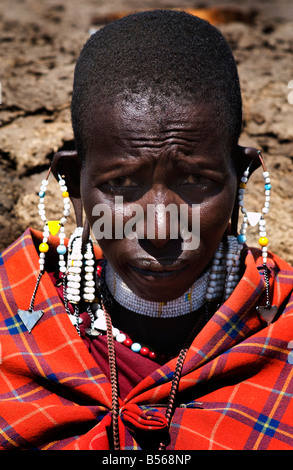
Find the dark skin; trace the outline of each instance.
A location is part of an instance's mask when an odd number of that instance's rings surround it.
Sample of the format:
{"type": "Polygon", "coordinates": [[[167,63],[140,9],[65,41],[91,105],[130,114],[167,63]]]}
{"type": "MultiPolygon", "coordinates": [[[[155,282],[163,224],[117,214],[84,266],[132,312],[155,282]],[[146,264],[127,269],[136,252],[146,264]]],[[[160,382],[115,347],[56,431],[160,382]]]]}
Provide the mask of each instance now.
{"type": "MultiPolygon", "coordinates": [[[[62,168],[73,194],[78,200],[79,192],[76,185],[79,185],[82,204],[91,227],[97,218],[91,215],[95,204],[108,204],[111,208],[114,222],[114,196],[123,196],[124,207],[134,202],[141,205],[145,211],[148,204],[175,204],[179,208],[182,203],[189,206],[189,221],[191,226],[191,204],[200,204],[200,244],[196,250],[182,250],[182,238],[170,239],[169,223],[165,240],[156,236],[152,239],[101,239],[99,243],[106,258],[133,292],[144,299],[158,302],[172,300],[183,294],[206,269],[227,229],[232,215],[237,193],[237,183],[248,160],[255,159],[254,149],[238,149],[244,163],[242,167],[235,165],[235,158],[240,155],[231,155],[227,133],[216,124],[212,106],[168,101],[163,112],[161,107],[153,108],[146,97],[127,102],[118,99],[115,106],[101,105],[88,121],[89,131],[88,150],[84,166],[80,171],[75,159],[76,167],[68,164],[69,159],[63,158],[62,168]]],[[[115,326],[132,335],[138,334],[133,338],[159,350],[164,343],[164,350],[169,353],[181,347],[187,335],[200,313],[171,319],[160,319],[145,317],[131,313],[131,329],[124,313],[115,312],[116,321],[115,326]]],[[[125,224],[131,216],[125,216],[123,220],[125,224]]]]}
{"type": "MultiPolygon", "coordinates": [[[[198,249],[182,251],[182,238],[170,239],[168,223],[166,239],[131,240],[127,238],[106,240],[100,240],[100,245],[106,257],[127,285],[140,297],[157,302],[170,300],[181,296],[201,274],[212,258],[228,225],[233,210],[237,187],[237,175],[229,153],[216,144],[221,138],[213,124],[209,110],[205,107],[192,105],[181,107],[171,102],[165,112],[151,108],[146,101],[142,103],[119,103],[114,107],[106,107],[101,109],[92,122],[91,135],[85,166],[81,173],[81,194],[86,214],[91,227],[96,219],[91,215],[94,205],[100,203],[108,204],[112,209],[114,216],[114,196],[123,196],[125,207],[133,202],[141,205],[146,213],[148,204],[175,204],[179,209],[181,204],[188,204],[191,219],[191,204],[201,204],[201,242],[198,249]]],[[[125,216],[124,223],[131,217],[125,216]]]]}

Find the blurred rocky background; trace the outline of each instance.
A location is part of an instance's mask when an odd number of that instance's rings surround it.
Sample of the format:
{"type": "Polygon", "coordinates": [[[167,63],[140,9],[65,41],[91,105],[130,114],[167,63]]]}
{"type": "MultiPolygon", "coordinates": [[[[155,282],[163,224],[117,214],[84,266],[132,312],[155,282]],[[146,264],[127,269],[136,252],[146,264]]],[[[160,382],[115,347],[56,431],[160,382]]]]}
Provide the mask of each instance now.
{"type": "MultiPolygon", "coordinates": [[[[271,209],[267,219],[267,229],[271,250],[293,264],[293,48],[293,2],[289,0],[259,0],[242,2],[206,0],[200,1],[161,0],[140,2],[133,0],[41,0],[2,0],[0,4],[0,32],[1,38],[0,61],[1,102],[0,109],[0,251],[7,246],[29,226],[41,229],[37,206],[40,182],[45,175],[54,152],[61,149],[75,149],[70,120],[70,105],[74,64],[82,46],[92,31],[109,21],[134,11],[157,8],[169,8],[192,9],[211,21],[223,32],[233,51],[238,64],[244,104],[244,123],[240,144],[257,147],[262,150],[272,181],[271,209]]],[[[260,211],[264,201],[263,179],[260,169],[253,177],[247,188],[246,208],[252,211],[260,211]]],[[[58,188],[52,179],[46,199],[48,218],[59,218],[62,208],[62,203],[58,188]]],[[[248,241],[257,247],[257,233],[252,230],[248,241]]],[[[75,223],[71,218],[70,229],[75,223]]]]}

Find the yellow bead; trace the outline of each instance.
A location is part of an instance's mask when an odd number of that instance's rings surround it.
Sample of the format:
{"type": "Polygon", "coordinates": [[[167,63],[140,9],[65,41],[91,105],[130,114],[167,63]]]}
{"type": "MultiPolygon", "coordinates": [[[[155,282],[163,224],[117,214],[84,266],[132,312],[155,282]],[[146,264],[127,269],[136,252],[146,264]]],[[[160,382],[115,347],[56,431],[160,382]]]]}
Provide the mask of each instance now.
{"type": "Polygon", "coordinates": [[[264,246],[263,247],[268,245],[268,238],[266,237],[261,237],[259,240],[259,241],[260,246],[264,246]]]}
{"type": "Polygon", "coordinates": [[[246,183],[241,182],[239,186],[241,189],[245,189],[246,187],[246,183]]]}
{"type": "Polygon", "coordinates": [[[42,253],[46,253],[49,249],[49,245],[46,243],[41,243],[39,246],[39,251],[42,253]]]}
{"type": "Polygon", "coordinates": [[[62,192],[63,199],[64,198],[70,197],[69,196],[69,192],[67,191],[66,191],[62,192]]]}

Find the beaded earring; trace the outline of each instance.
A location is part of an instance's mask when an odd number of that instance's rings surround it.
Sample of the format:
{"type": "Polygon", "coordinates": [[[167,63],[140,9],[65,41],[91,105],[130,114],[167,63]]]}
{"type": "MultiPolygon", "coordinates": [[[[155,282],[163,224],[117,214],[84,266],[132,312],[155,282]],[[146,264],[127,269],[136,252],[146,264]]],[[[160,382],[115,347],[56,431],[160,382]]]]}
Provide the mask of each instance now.
{"type": "Polygon", "coordinates": [[[257,307],[263,317],[269,321],[276,315],[277,307],[271,305],[269,297],[269,270],[267,266],[267,259],[268,255],[267,251],[268,240],[266,230],[266,222],[264,217],[269,213],[271,192],[271,182],[269,173],[266,168],[260,151],[258,151],[259,158],[262,166],[263,172],[265,195],[265,201],[261,212],[248,212],[244,205],[244,196],[250,171],[251,163],[244,172],[239,186],[238,195],[239,206],[242,214],[243,214],[243,219],[238,237],[238,242],[243,245],[246,241],[246,232],[248,225],[255,226],[258,224],[259,232],[259,240],[258,240],[262,253],[262,263],[266,289],[266,305],[257,307]]]}
{"type": "Polygon", "coordinates": [[[247,241],[246,235],[246,231],[248,226],[248,222],[251,226],[259,225],[259,244],[262,250],[263,265],[266,266],[267,262],[267,250],[268,240],[266,232],[266,222],[264,217],[269,211],[270,203],[271,183],[269,173],[266,168],[263,161],[260,151],[258,151],[260,159],[262,164],[263,170],[263,177],[265,181],[265,200],[264,205],[260,213],[256,212],[248,212],[244,206],[244,197],[246,186],[248,179],[251,165],[249,165],[242,176],[239,188],[238,195],[239,206],[243,215],[243,220],[241,226],[240,233],[238,236],[238,242],[243,245],[247,241]]]}
{"type": "Polygon", "coordinates": [[[234,290],[239,281],[240,257],[242,246],[238,241],[236,237],[228,234],[226,243],[221,242],[213,258],[209,280],[209,285],[207,289],[206,296],[207,303],[218,299],[227,300],[228,298],[234,290]]]}
{"type": "Polygon", "coordinates": [[[91,319],[91,325],[92,327],[95,319],[91,309],[91,305],[95,299],[95,278],[94,280],[95,261],[92,240],[91,242],[90,236],[84,247],[83,244],[83,227],[77,227],[69,240],[68,247],[68,253],[66,275],[66,283],[64,283],[64,296],[67,313],[69,313],[68,302],[74,307],[74,318],[70,317],[80,336],[80,331],[79,324],[81,323],[80,314],[80,304],[82,300],[86,305],[86,309],[91,319]]]}
{"type": "Polygon", "coordinates": [[[50,235],[57,235],[59,232],[59,244],[57,248],[57,252],[59,255],[59,269],[63,274],[65,271],[65,263],[64,256],[67,250],[64,244],[65,235],[64,230],[64,226],[70,213],[70,202],[69,195],[65,181],[60,175],[58,175],[59,185],[63,199],[63,215],[60,220],[56,220],[48,221],[46,217],[45,204],[45,198],[48,185],[48,181],[51,171],[51,166],[46,177],[42,182],[39,193],[39,205],[38,203],[39,214],[42,222],[46,222],[43,228],[43,238],[41,243],[39,246],[39,267],[40,269],[36,284],[28,310],[18,310],[18,314],[30,333],[37,322],[42,316],[44,312],[42,310],[34,311],[34,306],[36,294],[44,271],[46,254],[49,250],[49,245],[48,243],[50,235]]]}

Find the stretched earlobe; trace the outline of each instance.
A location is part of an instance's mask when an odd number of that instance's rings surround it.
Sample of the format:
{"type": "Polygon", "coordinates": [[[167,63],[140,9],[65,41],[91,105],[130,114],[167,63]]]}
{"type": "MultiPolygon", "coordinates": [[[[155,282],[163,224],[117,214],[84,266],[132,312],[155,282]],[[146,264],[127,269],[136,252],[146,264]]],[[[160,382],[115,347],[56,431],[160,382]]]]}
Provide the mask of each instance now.
{"type": "Polygon", "coordinates": [[[250,175],[257,169],[261,166],[262,163],[259,150],[255,148],[251,147],[247,147],[237,146],[235,151],[233,154],[233,158],[235,162],[238,177],[241,177],[248,166],[250,166],[250,175]]]}
{"type": "Polygon", "coordinates": [[[237,146],[235,151],[233,153],[233,159],[235,163],[238,178],[242,178],[241,177],[249,165],[250,168],[250,175],[257,169],[261,166],[261,161],[259,155],[259,151],[255,148],[251,147],[247,147],[237,146]]]}
{"type": "Polygon", "coordinates": [[[52,172],[58,181],[58,175],[63,176],[66,182],[68,188],[69,194],[70,199],[74,208],[76,219],[76,224],[81,227],[83,224],[83,210],[80,191],[80,182],[81,162],[78,156],[77,151],[71,151],[60,151],[54,154],[51,164],[51,168],[52,172]]]}

